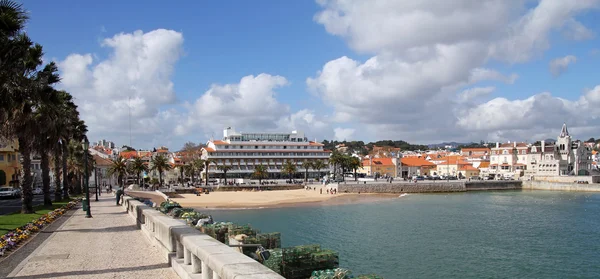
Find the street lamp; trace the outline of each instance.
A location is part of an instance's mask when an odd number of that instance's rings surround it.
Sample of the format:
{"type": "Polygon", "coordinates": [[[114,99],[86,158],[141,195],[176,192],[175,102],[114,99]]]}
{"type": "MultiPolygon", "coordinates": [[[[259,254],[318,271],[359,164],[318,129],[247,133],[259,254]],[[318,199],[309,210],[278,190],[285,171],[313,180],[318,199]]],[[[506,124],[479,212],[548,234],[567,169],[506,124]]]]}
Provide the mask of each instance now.
{"type": "Polygon", "coordinates": [[[95,185],[95,201],[98,201],[98,193],[99,195],[98,186],[98,170],[95,166],[94,169],[95,185]]]}
{"type": "Polygon", "coordinates": [[[86,214],[85,218],[92,218],[91,211],[90,203],[89,190],[89,183],[88,162],[88,156],[89,142],[87,138],[88,137],[85,137],[83,142],[84,152],[84,162],[85,182],[85,188],[86,200],[85,202],[87,206],[86,214]]]}

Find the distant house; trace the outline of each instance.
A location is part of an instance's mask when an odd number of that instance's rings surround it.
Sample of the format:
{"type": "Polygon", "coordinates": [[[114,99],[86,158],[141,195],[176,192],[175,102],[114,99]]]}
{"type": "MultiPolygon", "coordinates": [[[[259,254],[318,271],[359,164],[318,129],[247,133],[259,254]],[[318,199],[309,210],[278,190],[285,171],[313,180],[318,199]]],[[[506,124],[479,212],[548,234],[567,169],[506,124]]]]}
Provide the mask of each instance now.
{"type": "Polygon", "coordinates": [[[381,176],[388,176],[397,177],[397,169],[395,164],[393,158],[370,158],[362,161],[363,167],[358,170],[357,169],[357,173],[361,173],[370,176],[374,176],[377,174],[381,176]]]}
{"type": "Polygon", "coordinates": [[[436,168],[436,164],[425,159],[421,157],[402,157],[401,160],[401,177],[405,177],[404,178],[412,176],[428,175],[432,175],[436,168]]]}

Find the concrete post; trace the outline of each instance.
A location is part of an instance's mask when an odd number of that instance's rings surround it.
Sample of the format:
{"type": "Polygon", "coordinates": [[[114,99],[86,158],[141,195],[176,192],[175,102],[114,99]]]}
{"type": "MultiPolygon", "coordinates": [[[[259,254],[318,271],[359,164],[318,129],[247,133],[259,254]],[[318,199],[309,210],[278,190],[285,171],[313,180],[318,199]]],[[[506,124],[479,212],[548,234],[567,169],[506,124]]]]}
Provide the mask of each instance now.
{"type": "Polygon", "coordinates": [[[195,255],[191,255],[192,273],[196,274],[202,272],[202,269],[204,265],[199,258],[195,255]]]}
{"type": "Polygon", "coordinates": [[[184,255],[184,264],[186,265],[190,265],[191,263],[191,252],[185,247],[183,247],[184,255]]]}
{"type": "Polygon", "coordinates": [[[201,270],[202,278],[203,279],[213,279],[213,273],[205,262],[202,262],[201,267],[202,265],[202,272],[201,270]]]}
{"type": "Polygon", "coordinates": [[[176,241],[176,258],[181,259],[179,258],[184,258],[184,250],[183,252],[184,247],[182,243],[180,241],[176,241]]]}

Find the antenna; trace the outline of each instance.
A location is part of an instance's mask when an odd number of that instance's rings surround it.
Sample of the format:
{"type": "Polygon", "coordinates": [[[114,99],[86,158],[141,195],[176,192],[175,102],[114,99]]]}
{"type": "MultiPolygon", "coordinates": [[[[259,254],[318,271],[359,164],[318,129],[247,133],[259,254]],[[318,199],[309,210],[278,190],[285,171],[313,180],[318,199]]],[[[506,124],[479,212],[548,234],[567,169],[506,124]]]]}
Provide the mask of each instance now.
{"type": "Polygon", "coordinates": [[[129,95],[128,99],[128,103],[129,117],[129,132],[130,142],[129,146],[132,147],[132,141],[131,124],[131,105],[130,101],[131,97],[129,95]]]}

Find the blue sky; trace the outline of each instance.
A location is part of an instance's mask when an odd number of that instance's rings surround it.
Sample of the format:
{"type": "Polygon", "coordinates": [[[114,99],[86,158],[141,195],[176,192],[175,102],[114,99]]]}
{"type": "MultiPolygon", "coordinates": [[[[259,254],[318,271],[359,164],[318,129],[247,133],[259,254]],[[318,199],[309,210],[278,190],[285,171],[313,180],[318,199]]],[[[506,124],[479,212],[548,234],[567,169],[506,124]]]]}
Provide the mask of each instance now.
{"type": "MultiPolygon", "coordinates": [[[[525,17],[534,22],[535,8],[542,9],[547,3],[532,1],[526,4],[496,2],[494,7],[487,12],[484,7],[447,7],[448,14],[440,14],[432,1],[407,6],[401,1],[380,1],[376,6],[360,0],[350,4],[334,1],[186,1],[176,6],[157,1],[37,1],[23,2],[32,15],[27,30],[31,37],[44,46],[46,59],[58,61],[64,77],[70,81],[79,77],[76,65],[64,62],[71,54],[90,55],[92,62],[82,66],[91,71],[104,61],[114,61],[116,46],[106,46],[105,40],[140,30],[139,48],[154,45],[143,35],[159,29],[171,30],[182,38],[163,50],[175,52],[174,59],[157,65],[168,73],[146,72],[138,67],[141,75],[157,76],[156,89],[171,82],[173,98],[163,102],[154,100],[161,92],[148,93],[137,91],[109,94],[91,84],[111,82],[109,78],[99,78],[93,74],[75,82],[65,82],[61,86],[76,95],[93,139],[105,138],[123,144],[128,142],[129,132],[123,120],[123,95],[133,96],[146,104],[145,110],[134,116],[134,145],[143,148],[164,144],[177,150],[185,141],[203,142],[213,135],[218,138],[221,128],[232,125],[243,131],[305,130],[309,137],[354,140],[400,139],[421,143],[456,140],[534,140],[539,137],[553,136],[565,121],[579,137],[599,136],[595,87],[600,84],[596,68],[600,59],[598,1],[590,1],[589,5],[562,3],[547,14],[555,23],[541,22],[530,26],[546,24],[550,27],[533,31],[521,25],[525,17]],[[248,100],[238,102],[239,108],[230,103],[244,90],[216,87],[212,92],[213,99],[198,101],[198,109],[190,108],[215,84],[239,85],[244,76],[271,75],[243,86],[251,100],[273,96],[274,101],[261,107],[260,101],[241,113],[248,100]],[[459,31],[450,11],[459,11],[468,16],[488,13],[495,15],[505,8],[509,12],[495,25],[473,16],[472,26],[486,25],[487,30],[459,31]],[[473,82],[467,77],[475,68],[492,70],[505,77],[516,75],[514,82],[489,77],[473,82]],[[464,89],[494,87],[493,91],[454,105],[464,89]],[[408,7],[415,8],[415,15],[431,12],[434,16],[431,26],[448,21],[431,30],[426,19],[412,23],[408,7]],[[574,55],[559,76],[550,72],[551,60],[574,55]],[[438,74],[448,76],[432,82],[423,77],[425,73],[447,65],[449,71],[438,74]],[[456,59],[444,52],[432,50],[442,46],[458,49],[456,59]],[[420,48],[428,48],[429,54],[416,58],[407,54],[420,48]],[[552,99],[525,100],[543,92],[551,92],[552,99]],[[378,62],[375,67],[359,67],[375,56],[378,62]],[[475,53],[499,48],[498,55],[475,53]],[[432,68],[418,75],[422,65],[430,63],[432,68]],[[510,42],[514,49],[502,50],[502,42],[510,42]],[[340,63],[345,55],[357,65],[340,63]],[[285,84],[272,81],[275,76],[285,77],[285,84]],[[567,99],[567,103],[555,104],[556,97],[567,99]],[[478,43],[462,50],[464,43],[478,43]],[[327,72],[323,68],[328,62],[333,62],[327,72]],[[524,38],[543,43],[541,47],[524,38]],[[528,57],[517,59],[520,51],[528,57]],[[217,108],[214,100],[224,100],[217,108]],[[515,29],[506,36],[508,26],[515,29]],[[337,16],[319,16],[329,12],[337,16]],[[577,102],[587,94],[586,102],[577,102]],[[473,57],[463,54],[473,50],[473,57]],[[105,118],[112,114],[121,118],[105,118]],[[426,35],[438,32],[438,37],[426,35]],[[307,85],[307,78],[315,80],[307,85]],[[287,108],[279,112],[278,106],[287,108]]],[[[111,89],[140,88],[140,80],[120,81],[111,89]]],[[[114,67],[142,60],[161,61],[156,57],[127,57],[127,63],[115,63],[114,67]]],[[[167,38],[157,33],[157,41],[166,42],[167,38]]]]}

